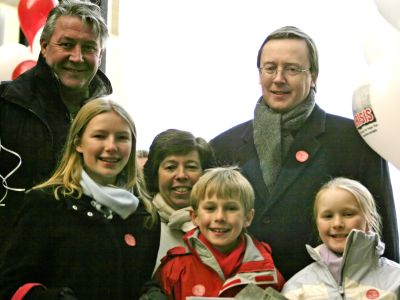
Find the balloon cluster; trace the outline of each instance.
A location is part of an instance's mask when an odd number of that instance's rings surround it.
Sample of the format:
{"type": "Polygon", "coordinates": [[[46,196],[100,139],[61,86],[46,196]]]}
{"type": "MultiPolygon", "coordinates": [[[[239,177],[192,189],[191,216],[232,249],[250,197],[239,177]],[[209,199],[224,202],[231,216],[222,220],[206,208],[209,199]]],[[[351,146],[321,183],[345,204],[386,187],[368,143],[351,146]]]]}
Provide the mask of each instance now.
{"type": "Polygon", "coordinates": [[[18,6],[18,15],[21,29],[23,32],[29,44],[29,48],[19,43],[10,43],[0,46],[0,81],[5,80],[13,80],[21,74],[36,65],[36,60],[40,50],[40,36],[48,14],[52,8],[56,6],[56,0],[20,0],[18,6]]]}
{"type": "Polygon", "coordinates": [[[387,32],[394,29],[393,34],[385,36],[383,32],[379,33],[386,38],[384,43],[378,42],[373,40],[367,41],[364,46],[364,50],[369,66],[369,82],[361,86],[354,91],[353,98],[353,109],[354,121],[359,133],[371,148],[400,170],[400,140],[398,136],[400,120],[400,32],[400,1],[384,0],[375,0],[375,3],[380,13],[384,18],[392,27],[388,28],[387,32]]]}

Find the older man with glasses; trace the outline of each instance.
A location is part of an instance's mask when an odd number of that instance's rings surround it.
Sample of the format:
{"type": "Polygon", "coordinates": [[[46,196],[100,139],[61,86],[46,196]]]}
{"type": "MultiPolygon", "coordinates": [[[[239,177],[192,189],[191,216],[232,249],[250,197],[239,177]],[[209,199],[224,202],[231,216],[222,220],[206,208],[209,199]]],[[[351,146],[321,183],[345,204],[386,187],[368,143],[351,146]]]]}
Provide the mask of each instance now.
{"type": "Polygon", "coordinates": [[[323,183],[336,176],[344,176],[360,181],[371,191],[375,198],[383,221],[383,239],[386,244],[385,256],[399,262],[398,233],[395,209],[387,162],[372,150],[359,135],[352,120],[326,113],[315,102],[316,85],[319,70],[317,49],[312,39],[297,27],[287,26],[275,30],[265,40],[258,51],[257,64],[262,95],[255,105],[254,119],[238,125],[212,139],[211,144],[221,165],[237,164],[254,188],[256,196],[255,205],[256,214],[250,232],[259,239],[267,242],[272,246],[274,259],[278,268],[287,279],[311,262],[305,248],[305,243],[316,247],[318,237],[313,225],[312,214],[312,205],[315,194],[323,183]]]}

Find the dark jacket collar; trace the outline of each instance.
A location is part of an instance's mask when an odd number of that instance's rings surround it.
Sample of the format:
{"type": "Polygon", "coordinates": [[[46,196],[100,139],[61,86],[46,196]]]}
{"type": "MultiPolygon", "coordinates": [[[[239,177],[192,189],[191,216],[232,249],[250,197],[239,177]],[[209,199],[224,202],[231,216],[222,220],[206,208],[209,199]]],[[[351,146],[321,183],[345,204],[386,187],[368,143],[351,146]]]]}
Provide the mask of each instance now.
{"type": "MultiPolygon", "coordinates": [[[[8,85],[0,96],[6,100],[27,108],[34,108],[37,103],[33,103],[38,100],[34,95],[40,94],[45,95],[48,101],[51,99],[60,99],[59,88],[59,83],[51,68],[50,68],[43,57],[40,53],[36,66],[22,74],[8,85]]],[[[112,88],[111,83],[105,74],[99,69],[89,85],[90,99],[104,95],[108,95],[112,93],[112,88]]]]}

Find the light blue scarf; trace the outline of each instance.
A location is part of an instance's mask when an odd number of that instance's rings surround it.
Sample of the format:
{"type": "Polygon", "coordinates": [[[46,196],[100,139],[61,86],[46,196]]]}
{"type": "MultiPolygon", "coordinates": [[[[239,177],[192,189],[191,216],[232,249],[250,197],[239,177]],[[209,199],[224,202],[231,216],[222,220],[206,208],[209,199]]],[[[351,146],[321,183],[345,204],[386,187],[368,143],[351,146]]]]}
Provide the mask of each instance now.
{"type": "MultiPolygon", "coordinates": [[[[135,212],[137,208],[139,203],[139,199],[127,190],[118,187],[110,186],[105,186],[97,184],[83,169],[82,171],[80,185],[82,186],[84,194],[92,198],[97,202],[105,206],[110,209],[117,214],[123,219],[128,218],[131,214],[135,212]]],[[[95,206],[99,211],[103,211],[99,209],[95,206]]]]}

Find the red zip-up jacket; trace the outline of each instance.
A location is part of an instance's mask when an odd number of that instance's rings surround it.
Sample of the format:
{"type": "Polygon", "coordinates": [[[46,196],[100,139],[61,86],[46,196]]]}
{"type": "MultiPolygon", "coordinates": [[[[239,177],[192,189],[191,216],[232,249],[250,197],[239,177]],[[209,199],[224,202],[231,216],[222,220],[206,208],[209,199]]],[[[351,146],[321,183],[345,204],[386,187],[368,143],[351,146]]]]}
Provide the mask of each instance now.
{"type": "Polygon", "coordinates": [[[258,241],[245,233],[246,247],[242,262],[235,275],[229,278],[225,278],[224,274],[212,253],[198,238],[199,232],[197,227],[183,237],[186,247],[180,246],[170,249],[165,257],[164,257],[156,275],[164,291],[170,299],[183,300],[190,296],[215,297],[233,297],[248,284],[252,283],[264,288],[269,286],[279,291],[281,290],[285,281],[281,274],[275,267],[271,254],[271,250],[268,244],[258,241]]]}

